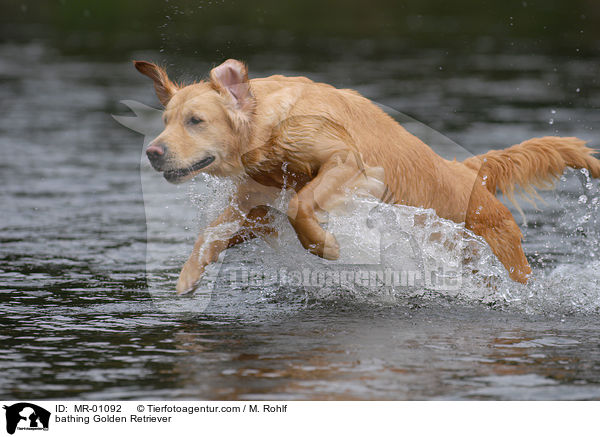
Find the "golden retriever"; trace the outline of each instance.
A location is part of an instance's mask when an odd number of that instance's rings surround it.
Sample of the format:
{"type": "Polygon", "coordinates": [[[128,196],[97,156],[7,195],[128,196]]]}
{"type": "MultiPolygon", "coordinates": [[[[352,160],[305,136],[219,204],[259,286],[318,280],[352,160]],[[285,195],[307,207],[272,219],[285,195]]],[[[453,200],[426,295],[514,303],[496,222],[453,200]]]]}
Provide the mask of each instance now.
{"type": "Polygon", "coordinates": [[[548,184],[568,167],[587,169],[592,177],[600,178],[600,161],[592,156],[595,152],[577,138],[546,137],[531,139],[503,150],[495,150],[459,162],[443,159],[418,138],[411,134],[372,102],[354,91],[314,82],[304,77],[273,76],[249,80],[245,63],[231,59],[211,70],[208,80],[184,86],[171,81],[163,69],[149,62],[134,61],[135,68],[153,80],[157,96],[164,107],[164,131],[147,147],[147,154],[153,167],[171,183],[180,183],[201,172],[236,179],[238,190],[230,204],[197,240],[176,284],[179,294],[195,290],[207,265],[215,261],[223,250],[248,238],[271,233],[268,201],[274,191],[286,188],[295,191],[288,208],[289,220],[303,246],[313,254],[329,259],[339,258],[339,248],[334,236],[323,229],[317,217],[349,189],[365,191],[389,203],[434,209],[439,216],[459,223],[484,238],[513,280],[526,284],[532,271],[521,247],[522,234],[510,212],[495,196],[499,189],[511,199],[517,186],[528,192],[548,184]]]}

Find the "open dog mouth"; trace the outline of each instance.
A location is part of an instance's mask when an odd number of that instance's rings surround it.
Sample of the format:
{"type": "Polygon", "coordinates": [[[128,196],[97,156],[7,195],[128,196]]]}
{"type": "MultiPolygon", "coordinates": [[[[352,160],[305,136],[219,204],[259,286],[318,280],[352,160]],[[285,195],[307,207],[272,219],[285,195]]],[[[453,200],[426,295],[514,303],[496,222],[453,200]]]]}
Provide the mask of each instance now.
{"type": "Polygon", "coordinates": [[[212,163],[216,158],[213,156],[209,156],[205,158],[188,167],[177,169],[164,171],[163,175],[166,180],[170,182],[175,182],[196,171],[206,167],[212,163]]]}

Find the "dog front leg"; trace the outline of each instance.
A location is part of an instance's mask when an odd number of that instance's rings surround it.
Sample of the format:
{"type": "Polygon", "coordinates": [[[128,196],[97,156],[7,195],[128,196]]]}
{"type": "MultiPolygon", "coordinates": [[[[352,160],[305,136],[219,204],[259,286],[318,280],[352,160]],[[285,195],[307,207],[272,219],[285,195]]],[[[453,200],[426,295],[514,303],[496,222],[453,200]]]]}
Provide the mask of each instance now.
{"type": "Polygon", "coordinates": [[[194,245],[193,249],[188,259],[181,270],[176,287],[177,294],[184,294],[193,292],[196,288],[202,276],[207,265],[213,262],[217,261],[219,254],[227,247],[227,243],[229,239],[237,230],[236,222],[241,221],[241,214],[236,207],[230,206],[200,234],[194,245]]]}
{"type": "Polygon", "coordinates": [[[194,292],[207,266],[212,263],[217,261],[221,252],[226,249],[249,239],[261,236],[276,235],[276,231],[271,226],[271,217],[268,213],[270,208],[263,206],[253,207],[247,214],[237,205],[228,207],[216,220],[214,220],[209,226],[198,238],[194,245],[192,252],[180,273],[176,288],[177,294],[184,294],[194,292]]]}
{"type": "Polygon", "coordinates": [[[338,156],[331,159],[322,166],[317,176],[306,185],[291,198],[288,210],[288,218],[304,248],[310,252],[325,259],[334,260],[339,258],[339,246],[336,239],[333,235],[322,228],[315,214],[319,210],[325,210],[329,200],[335,195],[339,195],[346,183],[362,173],[352,159],[343,160],[338,156]]]}

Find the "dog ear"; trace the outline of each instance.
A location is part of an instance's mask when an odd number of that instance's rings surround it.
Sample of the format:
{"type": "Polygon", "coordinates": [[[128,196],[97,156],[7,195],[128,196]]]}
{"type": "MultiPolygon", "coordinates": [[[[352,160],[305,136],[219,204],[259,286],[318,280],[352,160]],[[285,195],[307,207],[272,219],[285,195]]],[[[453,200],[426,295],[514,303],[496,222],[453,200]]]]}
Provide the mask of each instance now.
{"type": "Polygon", "coordinates": [[[220,65],[212,69],[210,73],[210,80],[212,85],[216,90],[230,98],[235,108],[243,111],[247,111],[251,110],[254,100],[250,88],[248,77],[247,68],[245,64],[235,59],[229,59],[220,65]]]}
{"type": "Polygon", "coordinates": [[[152,63],[144,61],[133,61],[135,67],[139,72],[153,80],[157,96],[162,105],[166,107],[173,94],[180,88],[169,79],[165,70],[152,63]]]}

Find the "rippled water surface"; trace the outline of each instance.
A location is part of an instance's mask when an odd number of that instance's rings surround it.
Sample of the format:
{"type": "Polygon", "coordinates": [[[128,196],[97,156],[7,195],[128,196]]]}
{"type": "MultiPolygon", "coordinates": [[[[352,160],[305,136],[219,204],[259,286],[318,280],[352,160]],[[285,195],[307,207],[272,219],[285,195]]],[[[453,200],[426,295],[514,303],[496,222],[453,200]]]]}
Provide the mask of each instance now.
{"type": "MultiPolygon", "coordinates": [[[[4,108],[0,122],[0,198],[2,209],[0,224],[0,398],[135,399],[139,398],[290,399],[600,399],[600,261],[598,211],[598,183],[573,172],[566,173],[556,193],[546,193],[538,211],[526,203],[525,250],[534,268],[535,279],[529,287],[511,283],[493,259],[482,266],[479,279],[452,293],[347,289],[309,289],[271,285],[235,285],[222,278],[207,303],[206,296],[176,298],[172,292],[178,271],[204,218],[215,214],[219,191],[209,179],[178,187],[144,186],[143,137],[119,125],[110,114],[132,115],[119,101],[129,99],[155,105],[151,84],[133,70],[125,57],[119,62],[63,53],[42,41],[5,41],[0,46],[0,99],[4,108]],[[175,227],[170,218],[181,211],[187,211],[175,227]],[[493,287],[484,286],[485,273],[493,278],[493,287]],[[173,193],[162,204],[158,193],[173,193]],[[204,299],[205,309],[198,311],[198,301],[204,299]]],[[[344,44],[336,40],[331,51],[302,63],[293,52],[260,53],[247,59],[254,77],[275,73],[301,74],[340,86],[356,88],[368,97],[424,122],[474,154],[542,135],[577,135],[598,146],[600,91],[598,58],[566,54],[526,54],[492,49],[483,42],[460,60],[440,50],[374,53],[369,41],[344,44]]],[[[286,267],[319,263],[282,237],[277,246],[254,240],[228,252],[223,268],[286,267]]],[[[181,57],[175,72],[186,71],[187,77],[204,75],[213,60],[181,57]]],[[[161,58],[157,52],[135,52],[132,57],[161,58]]]]}

